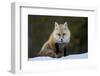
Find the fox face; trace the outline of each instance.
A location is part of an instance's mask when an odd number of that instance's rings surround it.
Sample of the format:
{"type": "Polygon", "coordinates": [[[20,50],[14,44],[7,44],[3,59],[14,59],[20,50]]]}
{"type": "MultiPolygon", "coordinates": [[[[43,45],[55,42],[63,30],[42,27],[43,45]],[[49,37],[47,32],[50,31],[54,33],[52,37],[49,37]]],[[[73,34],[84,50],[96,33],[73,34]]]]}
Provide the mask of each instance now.
{"type": "Polygon", "coordinates": [[[55,21],[55,26],[54,30],[53,35],[55,39],[55,42],[58,43],[69,43],[70,39],[70,30],[69,30],[67,22],[66,22],[63,24],[59,24],[56,22],[55,21]]]}

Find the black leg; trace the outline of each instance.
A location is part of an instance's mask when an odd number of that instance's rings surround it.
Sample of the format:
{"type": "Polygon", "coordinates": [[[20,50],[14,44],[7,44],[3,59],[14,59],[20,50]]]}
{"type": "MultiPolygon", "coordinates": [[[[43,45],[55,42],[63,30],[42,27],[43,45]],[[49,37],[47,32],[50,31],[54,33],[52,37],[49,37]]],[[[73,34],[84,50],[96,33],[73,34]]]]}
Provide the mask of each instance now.
{"type": "Polygon", "coordinates": [[[57,43],[55,44],[56,48],[56,54],[59,53],[59,44],[57,43]]]}
{"type": "Polygon", "coordinates": [[[64,49],[64,56],[66,56],[66,51],[67,51],[65,47],[64,49]]]}

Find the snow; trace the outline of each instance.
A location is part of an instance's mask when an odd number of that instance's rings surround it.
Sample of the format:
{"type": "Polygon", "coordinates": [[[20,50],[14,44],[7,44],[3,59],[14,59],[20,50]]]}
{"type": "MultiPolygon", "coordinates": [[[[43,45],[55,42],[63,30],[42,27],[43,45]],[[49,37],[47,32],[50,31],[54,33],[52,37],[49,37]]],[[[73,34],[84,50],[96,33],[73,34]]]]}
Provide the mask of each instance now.
{"type": "Polygon", "coordinates": [[[42,57],[44,56],[41,57],[29,58],[29,61],[34,61],[41,60],[39,61],[43,60],[41,61],[46,60],[52,60],[57,59],[61,60],[72,59],[84,59],[88,58],[88,53],[83,53],[85,54],[79,54],[64,56],[66,57],[57,58],[45,57],[46,56],[42,57]]]}

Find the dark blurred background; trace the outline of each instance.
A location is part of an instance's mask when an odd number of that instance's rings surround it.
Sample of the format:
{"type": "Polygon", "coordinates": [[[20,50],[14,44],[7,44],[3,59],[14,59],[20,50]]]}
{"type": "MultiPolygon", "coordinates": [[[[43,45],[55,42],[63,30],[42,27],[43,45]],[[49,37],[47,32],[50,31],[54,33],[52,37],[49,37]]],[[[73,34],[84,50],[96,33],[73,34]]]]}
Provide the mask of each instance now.
{"type": "Polygon", "coordinates": [[[66,48],[67,48],[67,52],[65,53],[70,54],[79,54],[88,52],[88,18],[86,17],[73,17],[69,16],[71,17],[67,16],[51,16],[35,15],[28,15],[28,58],[37,57],[38,52],[39,52],[42,46],[48,39],[54,28],[54,25],[55,21],[59,23],[59,24],[61,23],[63,24],[66,20],[68,23],[68,25],[71,32],[71,40],[69,44],[68,44],[66,48]]]}

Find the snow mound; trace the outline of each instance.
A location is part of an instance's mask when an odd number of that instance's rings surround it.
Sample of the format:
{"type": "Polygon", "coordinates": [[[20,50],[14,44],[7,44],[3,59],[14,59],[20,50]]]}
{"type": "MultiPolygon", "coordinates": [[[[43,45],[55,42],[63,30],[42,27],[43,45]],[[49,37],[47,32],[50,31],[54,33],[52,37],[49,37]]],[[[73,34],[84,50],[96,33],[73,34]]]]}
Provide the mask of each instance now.
{"type": "Polygon", "coordinates": [[[86,53],[82,54],[78,54],[65,56],[66,57],[57,58],[45,57],[46,56],[42,57],[44,56],[41,57],[29,58],[29,61],[32,61],[43,60],[41,61],[46,60],[55,60],[53,59],[57,60],[56,59],[62,60],[71,59],[84,59],[88,58],[88,54],[86,53]]]}

